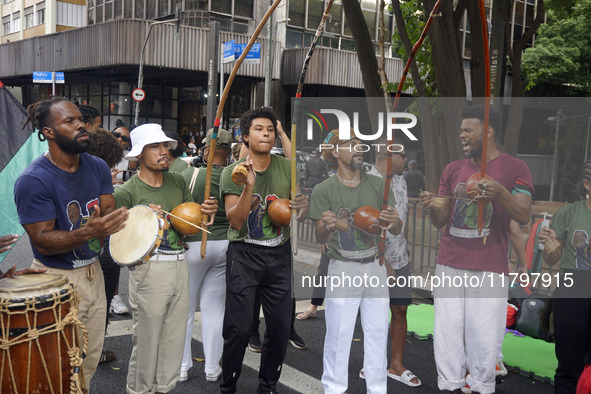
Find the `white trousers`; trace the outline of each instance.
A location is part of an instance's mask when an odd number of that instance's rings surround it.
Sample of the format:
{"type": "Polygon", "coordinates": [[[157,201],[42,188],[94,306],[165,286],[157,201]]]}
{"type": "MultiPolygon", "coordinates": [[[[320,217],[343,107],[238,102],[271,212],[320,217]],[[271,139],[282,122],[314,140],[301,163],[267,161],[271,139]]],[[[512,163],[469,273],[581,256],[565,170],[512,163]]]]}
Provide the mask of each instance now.
{"type": "Polygon", "coordinates": [[[506,308],[508,291],[506,278],[504,287],[498,273],[458,269],[438,264],[436,268],[436,276],[446,275],[459,277],[470,276],[484,277],[487,282],[485,288],[460,286],[444,289],[436,288],[434,292],[435,317],[434,328],[434,354],[437,368],[439,389],[453,391],[468,384],[472,390],[484,394],[495,393],[495,365],[499,351],[498,347],[504,333],[503,327],[506,323],[506,308]],[[481,295],[486,293],[486,298],[481,295]],[[491,298],[493,292],[495,297],[491,298]]]}
{"type": "MultiPolygon", "coordinates": [[[[367,392],[371,394],[382,394],[387,392],[387,347],[389,306],[388,289],[380,287],[363,286],[334,289],[327,287],[325,300],[326,334],[324,347],[322,383],[326,394],[342,394],[347,390],[349,358],[355,325],[358,311],[361,315],[361,322],[364,335],[364,373],[366,380],[367,392]]],[[[367,264],[348,262],[331,259],[328,271],[328,276],[334,275],[340,277],[363,278],[364,275],[385,278],[387,273],[384,265],[380,267],[377,261],[367,264]]]]}
{"type": "Polygon", "coordinates": [[[197,305],[197,299],[200,291],[200,309],[202,316],[202,332],[205,361],[205,374],[213,374],[218,370],[223,348],[223,341],[222,332],[225,307],[226,281],[225,275],[226,271],[226,253],[228,246],[228,240],[207,241],[207,251],[205,259],[201,260],[201,242],[188,242],[189,249],[185,256],[189,264],[189,293],[190,299],[183,358],[180,371],[187,371],[192,365],[191,343],[195,313],[197,305]]]}

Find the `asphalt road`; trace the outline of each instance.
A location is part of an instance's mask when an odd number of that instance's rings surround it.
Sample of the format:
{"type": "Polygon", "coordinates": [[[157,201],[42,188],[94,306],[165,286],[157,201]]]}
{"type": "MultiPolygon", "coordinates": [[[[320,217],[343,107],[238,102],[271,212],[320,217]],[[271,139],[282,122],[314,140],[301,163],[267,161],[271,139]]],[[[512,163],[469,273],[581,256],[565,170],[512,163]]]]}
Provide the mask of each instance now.
{"type": "MultiPolygon", "coordinates": [[[[316,318],[303,321],[296,320],[296,330],[307,343],[308,349],[298,350],[289,346],[278,388],[279,393],[321,393],[322,353],[325,330],[324,312],[320,309],[316,318]]],[[[117,357],[113,362],[100,365],[91,383],[90,393],[102,394],[125,393],[125,385],[128,363],[132,347],[131,338],[131,315],[112,315],[105,342],[105,348],[115,351],[117,357]]],[[[408,336],[405,351],[404,364],[422,380],[423,386],[416,388],[412,388],[388,379],[388,393],[438,393],[432,340],[418,340],[408,336]]],[[[516,393],[549,394],[555,390],[552,385],[512,373],[496,386],[496,393],[516,393]]],[[[357,376],[363,364],[363,338],[361,326],[358,320],[351,348],[349,368],[349,394],[365,393],[365,383],[357,376]]],[[[189,381],[180,383],[172,393],[219,393],[219,384],[206,382],[202,361],[194,361],[194,367],[189,370],[189,381]]],[[[258,385],[258,368],[260,355],[247,350],[238,388],[238,393],[255,393],[258,385]]],[[[27,235],[21,238],[2,263],[3,270],[14,263],[19,268],[28,268],[33,258],[27,235]]],[[[296,273],[313,273],[319,257],[313,253],[302,253],[296,260],[295,265],[296,273]]],[[[200,324],[196,324],[193,334],[192,350],[194,358],[203,359],[200,324]]],[[[128,301],[127,270],[122,268],[119,293],[127,304],[128,301]]],[[[309,300],[302,300],[297,303],[297,312],[304,311],[309,304],[309,300]]],[[[200,323],[201,315],[198,310],[195,315],[196,322],[200,323]]],[[[264,318],[262,318],[261,335],[264,331],[264,318]]]]}

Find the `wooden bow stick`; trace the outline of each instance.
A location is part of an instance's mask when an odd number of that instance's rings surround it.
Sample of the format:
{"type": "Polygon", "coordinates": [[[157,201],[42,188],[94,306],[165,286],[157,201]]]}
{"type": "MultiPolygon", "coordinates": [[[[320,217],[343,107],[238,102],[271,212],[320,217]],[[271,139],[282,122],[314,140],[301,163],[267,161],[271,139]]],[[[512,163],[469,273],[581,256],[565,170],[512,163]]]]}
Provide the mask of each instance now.
{"type": "MultiPolygon", "coordinates": [[[[303,64],[296,92],[292,117],[291,140],[291,200],[294,200],[296,196],[297,182],[296,178],[297,174],[296,159],[296,138],[297,124],[299,116],[300,104],[305,77],[310,62],[318,41],[323,31],[326,20],[329,16],[333,1],[334,0],[330,0],[327,5],[312,42],[303,64]]],[[[297,255],[298,247],[297,238],[298,240],[297,211],[292,208],[291,221],[291,229],[292,251],[294,255],[297,255]]]]}
{"type": "Polygon", "coordinates": [[[205,228],[199,226],[182,218],[173,214],[162,209],[160,209],[161,212],[177,219],[183,222],[199,229],[202,231],[203,231],[208,234],[210,234],[212,233],[205,228]]]}
{"type": "MultiPolygon", "coordinates": [[[[483,134],[481,165],[480,175],[484,180],[486,165],[487,143],[488,128],[489,126],[490,100],[490,71],[489,48],[487,22],[485,8],[483,0],[479,0],[479,7],[481,23],[483,42],[484,61],[485,69],[485,96],[484,111],[483,134]]],[[[482,234],[484,209],[484,202],[480,201],[478,205],[478,220],[477,224],[478,228],[478,235],[482,234]]],[[[482,242],[486,242],[486,238],[484,238],[482,242]]]]}
{"type": "MultiPolygon", "coordinates": [[[[225,102],[229,94],[230,89],[240,66],[258,37],[265,24],[279,4],[282,0],[275,0],[269,9],[264,15],[245,48],[240,56],[236,61],[223,91],[216,114],[209,151],[207,162],[206,178],[204,194],[204,201],[210,198],[212,170],[218,132],[225,102]]],[[[204,259],[206,254],[207,233],[202,234],[201,251],[201,258],[204,259]]],[[[208,216],[204,214],[203,219],[204,223],[208,221],[208,216]]],[[[270,45],[268,50],[271,50],[270,45]]]]}
{"type": "MultiPolygon", "coordinates": [[[[396,112],[398,107],[403,87],[412,62],[416,53],[422,44],[425,38],[442,0],[438,0],[434,6],[425,25],[421,35],[413,47],[407,61],[397,89],[393,106],[393,112],[396,112]]],[[[382,205],[382,211],[387,209],[392,177],[393,177],[392,160],[392,153],[388,149],[387,162],[387,173],[385,182],[385,186],[382,205]]],[[[379,264],[384,265],[385,249],[385,232],[379,243],[379,264]]],[[[392,133],[392,139],[388,142],[391,147],[394,143],[394,136],[392,133]]],[[[393,118],[393,122],[396,122],[396,118],[393,118]]]]}

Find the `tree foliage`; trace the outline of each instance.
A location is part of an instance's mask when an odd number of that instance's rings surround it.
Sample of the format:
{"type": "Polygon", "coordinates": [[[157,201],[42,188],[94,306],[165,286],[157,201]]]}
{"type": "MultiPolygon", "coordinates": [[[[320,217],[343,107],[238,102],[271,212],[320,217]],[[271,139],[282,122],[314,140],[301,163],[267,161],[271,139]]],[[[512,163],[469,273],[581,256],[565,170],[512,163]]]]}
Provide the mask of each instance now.
{"type": "MultiPolygon", "coordinates": [[[[421,0],[410,0],[402,2],[398,2],[402,16],[402,20],[405,21],[406,33],[410,41],[414,43],[418,40],[425,25],[424,11],[421,0]]],[[[425,96],[433,96],[436,94],[436,82],[433,68],[434,66],[431,51],[431,47],[429,41],[425,40],[420,48],[415,55],[415,60],[418,65],[420,79],[425,86],[425,96]]],[[[395,29],[392,38],[392,49],[393,55],[406,60],[409,55],[403,43],[403,38],[399,29],[395,29]]],[[[415,84],[412,78],[407,78],[403,91],[409,88],[417,91],[415,84]]],[[[388,86],[388,90],[395,92],[398,88],[398,82],[391,82],[388,86]]],[[[394,12],[393,6],[396,4],[388,4],[389,11],[394,12]]]]}
{"type": "Polygon", "coordinates": [[[591,13],[591,0],[559,1],[548,2],[547,17],[547,22],[539,28],[534,47],[527,49],[523,55],[523,64],[527,91],[537,86],[555,85],[559,88],[551,89],[560,95],[591,94],[591,31],[589,27],[589,20],[591,13]]]}

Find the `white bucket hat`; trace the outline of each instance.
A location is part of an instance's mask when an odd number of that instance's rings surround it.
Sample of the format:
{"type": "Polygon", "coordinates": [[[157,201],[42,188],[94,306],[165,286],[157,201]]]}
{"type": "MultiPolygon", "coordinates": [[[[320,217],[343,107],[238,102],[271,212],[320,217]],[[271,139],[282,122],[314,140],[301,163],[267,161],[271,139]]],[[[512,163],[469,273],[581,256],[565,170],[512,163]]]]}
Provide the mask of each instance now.
{"type": "Polygon", "coordinates": [[[145,146],[151,144],[155,143],[168,142],[168,149],[176,149],[178,143],[177,141],[166,136],[162,128],[159,124],[150,123],[148,124],[144,124],[133,129],[130,135],[132,144],[132,150],[124,157],[129,161],[137,161],[137,156],[141,154],[145,146]]]}

